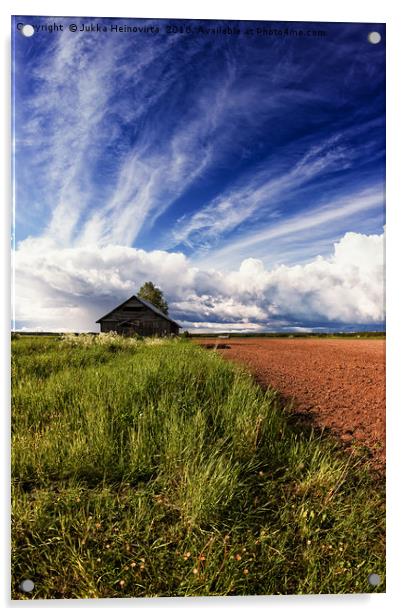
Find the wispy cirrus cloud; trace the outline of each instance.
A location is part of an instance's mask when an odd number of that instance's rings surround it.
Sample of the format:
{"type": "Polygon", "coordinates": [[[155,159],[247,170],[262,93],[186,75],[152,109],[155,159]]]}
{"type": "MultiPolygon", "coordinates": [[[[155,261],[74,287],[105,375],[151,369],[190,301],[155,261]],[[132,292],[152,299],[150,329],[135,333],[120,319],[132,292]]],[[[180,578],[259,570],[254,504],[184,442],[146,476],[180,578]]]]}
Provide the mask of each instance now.
{"type": "Polygon", "coordinates": [[[270,161],[259,165],[259,168],[245,174],[236,184],[190,216],[180,218],[172,231],[170,242],[174,247],[182,243],[195,247],[213,245],[215,241],[251,218],[276,218],[279,214],[278,205],[282,196],[290,193],[324,173],[347,168],[354,153],[340,143],[342,135],[336,135],[318,145],[312,146],[284,172],[269,168],[270,161]]]}
{"type": "MultiPolygon", "coordinates": [[[[22,139],[21,150],[37,183],[42,189],[43,201],[41,205],[46,224],[42,230],[65,245],[73,240],[81,213],[88,207],[91,185],[87,160],[89,150],[100,148],[105,134],[97,129],[105,117],[111,85],[104,81],[105,74],[111,69],[114,56],[111,43],[105,45],[105,55],[99,55],[97,44],[91,48],[83,33],[73,38],[66,33],[62,33],[31,68],[36,85],[33,95],[29,98],[27,120],[21,119],[22,139]]],[[[29,214],[29,210],[20,204],[16,212],[29,214]]],[[[17,167],[17,189],[20,184],[17,167]]]]}
{"type": "MultiPolygon", "coordinates": [[[[227,119],[225,101],[230,94],[235,74],[235,62],[228,54],[222,53],[227,69],[223,78],[217,76],[212,93],[209,81],[202,84],[188,107],[182,105],[178,117],[174,109],[160,112],[168,95],[171,106],[183,95],[183,85],[177,65],[184,62],[173,38],[147,42],[146,46],[123,39],[105,38],[101,40],[89,37],[84,33],[71,37],[71,33],[65,32],[33,62],[32,73],[36,82],[35,92],[29,99],[29,112],[19,119],[18,150],[24,152],[31,175],[36,174],[38,191],[44,199],[40,206],[47,223],[41,232],[64,245],[92,243],[103,245],[112,242],[131,245],[144,225],[150,226],[221,154],[213,144],[216,134],[227,119]],[[149,119],[153,109],[157,115],[149,119]]],[[[201,54],[208,43],[201,40],[188,48],[185,64],[201,54]]],[[[18,213],[29,213],[29,208],[20,205],[18,213]]],[[[17,185],[23,189],[24,181],[18,178],[17,185]]],[[[24,174],[22,161],[18,172],[24,174]]]]}
{"type": "MultiPolygon", "coordinates": [[[[166,124],[149,121],[149,112],[179,81],[175,70],[165,72],[161,57],[170,57],[173,65],[175,58],[174,38],[143,46],[123,39],[118,42],[110,37],[97,40],[89,37],[84,33],[71,37],[71,33],[65,32],[34,63],[32,71],[36,84],[35,92],[29,99],[29,112],[20,109],[17,149],[24,154],[32,173],[36,174],[38,188],[45,199],[41,204],[42,216],[47,218],[47,226],[40,231],[65,245],[75,241],[101,243],[113,242],[131,244],[148,217],[160,214],[205,168],[211,156],[211,146],[200,144],[217,125],[222,108],[221,99],[230,83],[230,73],[221,83],[207,114],[201,115],[195,108],[189,109],[183,123],[172,117],[171,133],[166,136],[166,124]],[[137,62],[130,61],[133,53],[137,62]],[[146,79],[149,71],[153,80],[146,79]],[[145,131],[135,130],[142,125],[145,131]]],[[[202,45],[190,50],[189,56],[199,52],[202,45]]],[[[21,204],[17,213],[30,213],[21,204]]],[[[198,103],[207,110],[201,95],[198,103]]],[[[25,183],[17,177],[17,187],[25,183]]],[[[24,173],[21,162],[18,172],[24,173]]]]}
{"type": "Polygon", "coordinates": [[[342,221],[342,227],[355,215],[363,212],[367,215],[371,210],[383,209],[385,202],[384,187],[379,185],[340,197],[336,197],[328,202],[322,201],[319,206],[306,210],[300,215],[278,219],[258,230],[244,234],[239,238],[226,242],[225,246],[210,252],[206,258],[199,260],[204,265],[210,263],[224,268],[230,263],[238,262],[247,254],[255,254],[259,246],[277,240],[282,237],[291,238],[298,234],[308,239],[315,229],[324,229],[325,234],[329,225],[333,225],[338,221],[342,221]]]}

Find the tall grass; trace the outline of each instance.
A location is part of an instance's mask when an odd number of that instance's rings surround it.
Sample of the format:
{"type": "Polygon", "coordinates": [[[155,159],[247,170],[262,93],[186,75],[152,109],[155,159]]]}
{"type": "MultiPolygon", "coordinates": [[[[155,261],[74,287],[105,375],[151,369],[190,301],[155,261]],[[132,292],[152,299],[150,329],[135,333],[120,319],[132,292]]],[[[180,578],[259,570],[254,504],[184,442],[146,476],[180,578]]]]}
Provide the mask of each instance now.
{"type": "MultiPolygon", "coordinates": [[[[20,339],[13,341],[12,429],[13,537],[13,598],[28,598],[17,587],[25,577],[35,581],[34,598],[48,598],[369,592],[368,575],[374,572],[384,577],[384,496],[381,482],[373,480],[362,459],[346,456],[334,441],[290,426],[274,392],[260,389],[249,374],[187,341],[130,341],[112,336],[104,338],[20,339]]],[[[384,591],[384,581],[376,590],[384,591]]]]}

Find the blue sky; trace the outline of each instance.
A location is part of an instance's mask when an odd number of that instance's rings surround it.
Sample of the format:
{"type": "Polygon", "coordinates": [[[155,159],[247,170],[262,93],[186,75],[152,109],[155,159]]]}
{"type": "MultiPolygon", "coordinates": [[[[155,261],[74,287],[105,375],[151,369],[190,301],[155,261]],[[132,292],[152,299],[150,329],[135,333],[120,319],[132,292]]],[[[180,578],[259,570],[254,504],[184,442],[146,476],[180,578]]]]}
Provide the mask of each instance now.
{"type": "Polygon", "coordinates": [[[268,329],[373,328],[383,325],[383,254],[385,159],[385,26],[380,24],[233,22],[17,17],[13,26],[15,187],[15,327],[31,329],[96,329],[95,319],[138,289],[148,278],[160,285],[169,299],[171,315],[189,329],[259,331],[268,329]],[[69,23],[109,25],[159,26],[159,33],[69,32],[69,23]],[[256,36],[256,27],[301,30],[304,36],[256,36]],[[198,27],[239,27],[240,35],[198,33],[198,27]],[[31,23],[40,30],[29,39],[16,32],[16,23],[31,23]],[[192,26],[192,33],[167,34],[166,25],[192,26]],[[375,46],[366,40],[370,31],[380,32],[383,40],[375,46]],[[49,32],[43,27],[63,23],[63,32],[49,32]],[[325,32],[324,36],[312,35],[312,30],[325,32]]]}

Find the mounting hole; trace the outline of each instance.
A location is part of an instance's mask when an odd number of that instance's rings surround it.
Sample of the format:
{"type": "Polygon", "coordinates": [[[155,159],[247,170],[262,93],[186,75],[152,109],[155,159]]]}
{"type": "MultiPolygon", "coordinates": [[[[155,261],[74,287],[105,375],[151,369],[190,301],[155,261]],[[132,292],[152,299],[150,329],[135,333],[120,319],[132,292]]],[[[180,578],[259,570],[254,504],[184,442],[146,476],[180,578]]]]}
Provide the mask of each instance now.
{"type": "Polygon", "coordinates": [[[25,24],[22,28],[21,30],[22,34],[26,37],[32,37],[35,31],[33,26],[29,24],[25,24]]]}
{"type": "Polygon", "coordinates": [[[26,579],[22,581],[20,585],[20,589],[21,591],[29,593],[33,591],[34,587],[35,586],[33,581],[30,579],[26,579]]]}
{"type": "Polygon", "coordinates": [[[375,31],[368,33],[368,40],[370,43],[375,45],[376,44],[380,43],[381,39],[381,35],[379,32],[375,31]]]}
{"type": "Polygon", "coordinates": [[[373,586],[377,586],[380,585],[381,581],[381,576],[375,573],[373,573],[368,576],[368,580],[369,584],[373,586]]]}

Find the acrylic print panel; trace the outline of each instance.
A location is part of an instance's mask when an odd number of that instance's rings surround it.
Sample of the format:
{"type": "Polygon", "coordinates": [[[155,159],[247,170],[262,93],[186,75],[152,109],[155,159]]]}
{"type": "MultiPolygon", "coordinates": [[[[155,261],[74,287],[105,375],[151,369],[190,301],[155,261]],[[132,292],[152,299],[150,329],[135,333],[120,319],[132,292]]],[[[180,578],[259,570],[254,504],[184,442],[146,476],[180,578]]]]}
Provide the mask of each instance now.
{"type": "Polygon", "coordinates": [[[385,560],[384,229],[385,25],[370,23],[317,23],[17,16],[12,21],[14,215],[12,369],[12,598],[30,599],[385,592],[385,560]]]}

